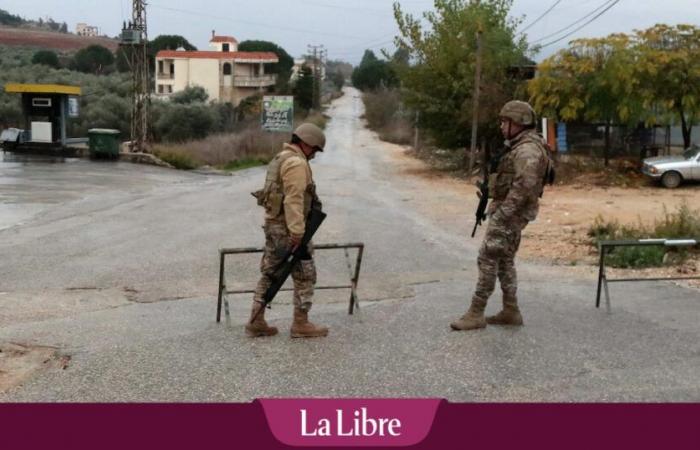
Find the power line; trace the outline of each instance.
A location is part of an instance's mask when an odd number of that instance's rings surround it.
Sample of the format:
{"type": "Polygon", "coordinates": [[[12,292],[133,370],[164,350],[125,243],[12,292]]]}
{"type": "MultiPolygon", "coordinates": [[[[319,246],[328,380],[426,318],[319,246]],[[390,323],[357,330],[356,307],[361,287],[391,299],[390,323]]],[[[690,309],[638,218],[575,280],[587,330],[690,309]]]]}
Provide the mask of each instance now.
{"type": "Polygon", "coordinates": [[[547,43],[540,46],[542,48],[552,45],[572,35],[578,31],[594,21],[601,16],[606,12],[617,4],[621,0],[614,0],[611,4],[604,9],[591,19],[579,27],[575,29],[571,32],[553,41],[547,43]]]}
{"type": "Polygon", "coordinates": [[[555,8],[562,0],[557,0],[554,4],[538,17],[532,22],[520,31],[518,34],[522,34],[533,26],[537,23],[555,8]]]}
{"type": "MultiPolygon", "coordinates": [[[[602,9],[608,7],[608,8],[617,3],[620,0],[605,0],[604,3],[597,7],[592,11],[568,25],[552,33],[535,40],[531,41],[530,44],[537,43],[555,36],[575,26],[583,21],[589,17],[595,14],[602,9]]],[[[607,11],[607,9],[604,10],[607,11]]]]}
{"type": "Polygon", "coordinates": [[[285,26],[268,24],[237,19],[233,19],[228,17],[223,17],[219,15],[208,14],[195,11],[150,4],[151,7],[154,8],[197,16],[220,20],[240,23],[255,26],[279,30],[283,30],[305,34],[322,35],[352,39],[359,39],[359,36],[353,36],[334,33],[326,33],[314,30],[295,28],[285,26]]]}

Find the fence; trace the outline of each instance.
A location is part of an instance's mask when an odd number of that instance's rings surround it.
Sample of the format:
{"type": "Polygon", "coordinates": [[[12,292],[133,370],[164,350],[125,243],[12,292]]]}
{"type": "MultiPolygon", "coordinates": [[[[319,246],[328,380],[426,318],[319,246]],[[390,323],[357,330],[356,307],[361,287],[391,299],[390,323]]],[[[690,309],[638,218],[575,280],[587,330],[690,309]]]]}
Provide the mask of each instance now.
{"type": "Polygon", "coordinates": [[[606,254],[612,251],[617,247],[645,246],[685,247],[698,245],[700,240],[696,239],[680,239],[676,240],[656,239],[645,239],[641,240],[633,240],[603,241],[599,242],[599,251],[600,255],[598,283],[596,301],[596,308],[600,308],[601,292],[604,290],[606,301],[606,306],[609,311],[610,307],[610,297],[608,283],[620,282],[659,281],[684,280],[695,280],[700,279],[700,277],[677,277],[655,278],[623,278],[611,279],[607,277],[606,271],[605,258],[606,254]]]}
{"type": "MultiPolygon", "coordinates": [[[[351,279],[349,285],[323,286],[316,286],[315,289],[320,290],[351,289],[348,310],[348,314],[353,315],[355,308],[359,308],[359,301],[357,295],[357,288],[364,249],[364,243],[347,243],[345,244],[328,244],[314,245],[314,250],[330,250],[343,249],[344,251],[351,279]],[[357,248],[357,255],[354,269],[351,265],[348,249],[357,248]]],[[[230,310],[229,306],[228,295],[243,294],[251,294],[255,292],[255,289],[230,290],[226,289],[225,264],[226,256],[256,253],[261,253],[265,250],[262,248],[233,248],[231,249],[220,249],[220,271],[217,304],[216,322],[220,323],[221,317],[222,303],[225,310],[226,322],[230,325],[230,310]]],[[[285,288],[281,291],[291,291],[292,289],[285,288]]]]}

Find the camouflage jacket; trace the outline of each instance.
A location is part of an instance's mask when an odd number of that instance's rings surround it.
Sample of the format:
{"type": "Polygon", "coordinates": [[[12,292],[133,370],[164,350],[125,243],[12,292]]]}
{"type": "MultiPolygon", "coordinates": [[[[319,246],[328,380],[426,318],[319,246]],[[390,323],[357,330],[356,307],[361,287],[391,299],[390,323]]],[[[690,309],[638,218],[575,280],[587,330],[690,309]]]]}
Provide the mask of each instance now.
{"type": "Polygon", "coordinates": [[[489,178],[490,190],[493,196],[493,201],[489,210],[491,220],[503,224],[508,224],[516,218],[521,218],[531,221],[535,219],[539,210],[539,199],[543,192],[545,177],[550,167],[551,160],[543,138],[534,130],[525,130],[512,140],[506,143],[506,153],[502,156],[495,173],[489,178]]]}
{"type": "Polygon", "coordinates": [[[258,200],[258,204],[265,207],[265,221],[284,223],[291,235],[301,238],[305,231],[306,218],[313,204],[320,208],[320,201],[317,197],[311,169],[307,158],[298,146],[290,144],[285,144],[283,149],[271,162],[268,167],[265,185],[263,189],[253,193],[258,200]]]}

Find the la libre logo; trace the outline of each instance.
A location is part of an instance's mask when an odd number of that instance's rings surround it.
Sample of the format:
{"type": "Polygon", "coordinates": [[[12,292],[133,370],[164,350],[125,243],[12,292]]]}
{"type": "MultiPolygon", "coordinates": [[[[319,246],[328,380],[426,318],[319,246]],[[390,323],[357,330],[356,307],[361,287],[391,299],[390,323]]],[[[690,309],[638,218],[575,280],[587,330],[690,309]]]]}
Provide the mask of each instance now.
{"type": "Polygon", "coordinates": [[[331,436],[348,437],[396,437],[401,436],[401,429],[402,425],[400,420],[396,418],[374,418],[369,416],[368,409],[363,407],[348,414],[341,409],[336,409],[334,417],[327,417],[314,419],[310,418],[306,409],[300,409],[301,436],[308,437],[327,437],[331,436]]]}

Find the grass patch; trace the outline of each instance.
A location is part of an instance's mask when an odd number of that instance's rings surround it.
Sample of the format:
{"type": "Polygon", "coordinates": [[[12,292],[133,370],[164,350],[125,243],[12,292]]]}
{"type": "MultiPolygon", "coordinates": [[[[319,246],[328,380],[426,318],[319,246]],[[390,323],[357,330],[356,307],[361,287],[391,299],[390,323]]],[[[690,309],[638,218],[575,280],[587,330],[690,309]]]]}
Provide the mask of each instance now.
{"type": "Polygon", "coordinates": [[[177,169],[182,170],[192,170],[198,168],[201,164],[192,156],[188,154],[176,151],[169,151],[156,151],[155,155],[163,161],[168,163],[177,169]]]}
{"type": "MultiPolygon", "coordinates": [[[[664,207],[664,217],[660,220],[656,220],[653,225],[647,226],[640,221],[637,225],[624,225],[615,220],[605,220],[602,216],[598,216],[588,231],[588,235],[592,240],[592,245],[597,245],[599,241],[606,240],[666,239],[700,238],[700,211],[691,210],[687,204],[683,204],[674,212],[668,212],[664,207]]],[[[642,268],[663,266],[666,261],[683,262],[692,255],[698,253],[698,247],[669,248],[652,246],[650,247],[620,247],[613,250],[606,259],[608,265],[621,268],[642,268]]]]}
{"type": "Polygon", "coordinates": [[[224,165],[222,168],[227,171],[234,171],[247,169],[260,166],[267,165],[269,160],[257,158],[243,158],[245,159],[231,161],[224,165]]]}

